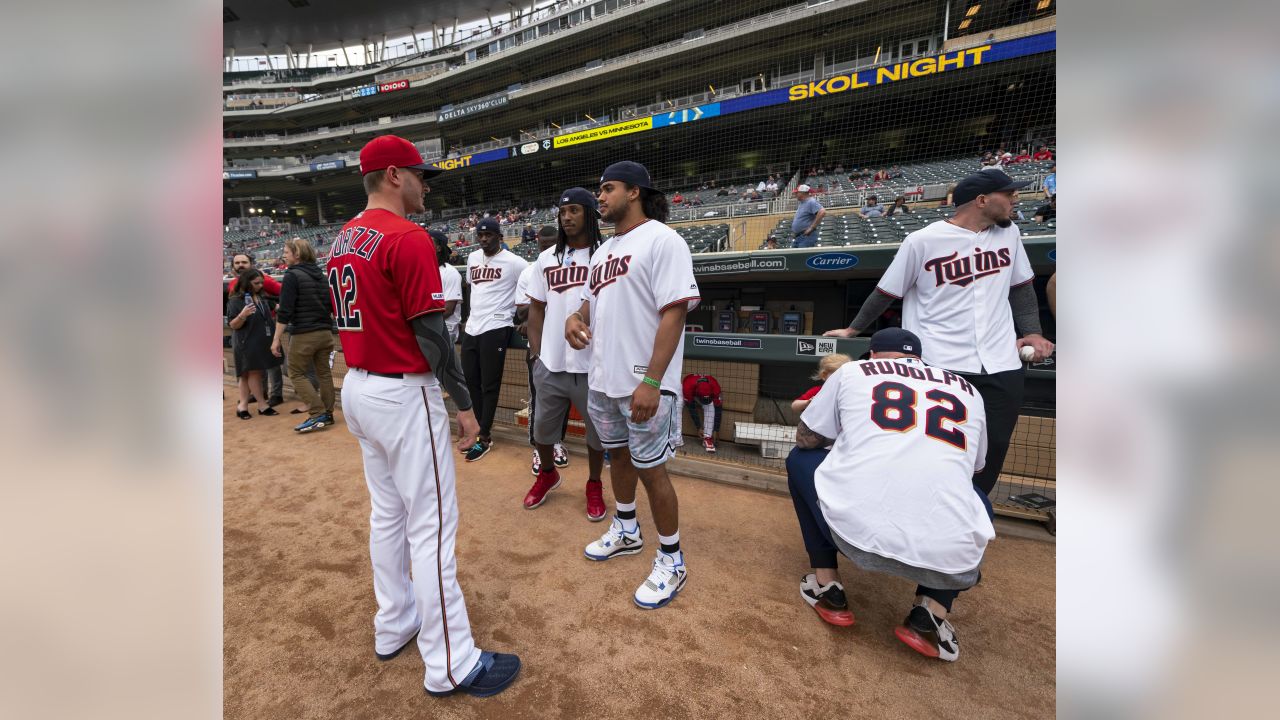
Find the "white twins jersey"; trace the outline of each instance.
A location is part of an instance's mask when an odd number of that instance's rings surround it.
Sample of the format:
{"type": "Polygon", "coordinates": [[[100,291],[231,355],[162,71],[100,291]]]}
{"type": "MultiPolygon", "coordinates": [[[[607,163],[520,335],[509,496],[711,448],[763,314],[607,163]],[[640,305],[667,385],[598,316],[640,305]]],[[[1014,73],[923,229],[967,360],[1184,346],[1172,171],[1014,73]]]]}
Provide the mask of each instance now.
{"type": "MultiPolygon", "coordinates": [[[[698,306],[700,296],[693,272],[691,255],[686,242],[673,230],[657,220],[647,220],[626,233],[612,237],[601,245],[592,257],[589,275],[582,297],[590,302],[591,344],[595,346],[588,380],[590,388],[614,398],[630,397],[647,371],[654,347],[661,311],[683,302],[690,311],[698,306]]],[[[661,390],[680,396],[684,336],[682,331],[673,356],[661,381],[661,390]]]]}
{"type": "Polygon", "coordinates": [[[470,312],[465,330],[468,335],[475,336],[494,329],[513,326],[517,286],[520,275],[528,265],[526,261],[507,250],[501,250],[492,257],[485,256],[483,250],[476,250],[468,256],[466,282],[471,285],[470,302],[470,312]]]}
{"type": "Polygon", "coordinates": [[[528,290],[530,279],[534,271],[534,265],[530,264],[521,273],[518,280],[515,296],[515,304],[518,306],[529,305],[529,301],[528,290]]]}
{"type": "Polygon", "coordinates": [[[907,236],[878,284],[879,290],[903,300],[903,327],[920,337],[925,363],[955,371],[996,373],[1021,367],[1016,345],[1016,336],[1008,295],[1011,287],[1031,282],[1034,276],[1016,225],[1003,229],[993,226],[977,234],[944,221],[937,221],[907,236]]]}
{"type": "Polygon", "coordinates": [[[582,350],[575,350],[564,340],[565,324],[569,315],[579,309],[582,303],[581,288],[586,284],[590,268],[591,254],[588,248],[575,249],[566,247],[562,259],[555,256],[556,247],[551,247],[541,253],[530,268],[534,270],[528,285],[528,297],[546,304],[539,359],[547,369],[553,372],[589,373],[594,342],[582,350]]]}
{"type": "Polygon", "coordinates": [[[446,263],[440,267],[440,274],[443,293],[443,300],[447,302],[453,300],[458,301],[453,313],[444,319],[451,338],[457,338],[457,329],[461,319],[462,303],[462,279],[461,274],[455,266],[446,263]]]}
{"type": "Polygon", "coordinates": [[[917,567],[949,574],[962,573],[976,568],[995,530],[973,485],[973,473],[984,466],[987,447],[986,417],[982,396],[962,377],[911,358],[849,362],[831,376],[800,417],[807,428],[836,442],[815,474],[815,485],[822,511],[832,531],[859,549],[917,567]]]}

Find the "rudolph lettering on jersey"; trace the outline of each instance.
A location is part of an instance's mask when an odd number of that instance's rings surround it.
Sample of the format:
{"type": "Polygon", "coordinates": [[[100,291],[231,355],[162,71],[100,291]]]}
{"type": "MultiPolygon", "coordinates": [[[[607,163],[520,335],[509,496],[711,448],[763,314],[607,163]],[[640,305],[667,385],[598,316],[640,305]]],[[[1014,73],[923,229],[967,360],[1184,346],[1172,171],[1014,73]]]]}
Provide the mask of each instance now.
{"type": "Polygon", "coordinates": [[[469,267],[470,281],[473,285],[496,281],[501,279],[503,274],[503,268],[478,265],[469,267]]]}
{"type": "Polygon", "coordinates": [[[928,260],[923,266],[925,271],[933,271],[937,287],[948,284],[964,287],[979,279],[997,274],[1004,268],[1012,264],[1009,248],[1002,248],[997,251],[977,251],[972,256],[960,257],[958,252],[954,252],[947,256],[928,260]]]}
{"type": "Polygon", "coordinates": [[[887,375],[895,375],[949,385],[956,384],[960,390],[972,396],[973,389],[970,383],[964,378],[950,371],[940,370],[928,366],[918,367],[890,361],[871,360],[860,362],[858,366],[866,376],[887,375]]]}
{"type": "Polygon", "coordinates": [[[615,282],[621,277],[627,274],[630,268],[631,255],[617,257],[608,256],[605,261],[592,267],[590,277],[589,287],[592,294],[598,295],[601,289],[615,282]]]}
{"type": "Polygon", "coordinates": [[[589,274],[589,265],[572,265],[571,266],[549,267],[544,270],[548,290],[562,294],[569,290],[580,287],[587,282],[589,274]]]}
{"type": "Polygon", "coordinates": [[[364,227],[344,228],[336,239],[332,250],[331,257],[339,257],[349,254],[354,254],[367,260],[371,260],[374,253],[384,237],[383,233],[364,227]]]}

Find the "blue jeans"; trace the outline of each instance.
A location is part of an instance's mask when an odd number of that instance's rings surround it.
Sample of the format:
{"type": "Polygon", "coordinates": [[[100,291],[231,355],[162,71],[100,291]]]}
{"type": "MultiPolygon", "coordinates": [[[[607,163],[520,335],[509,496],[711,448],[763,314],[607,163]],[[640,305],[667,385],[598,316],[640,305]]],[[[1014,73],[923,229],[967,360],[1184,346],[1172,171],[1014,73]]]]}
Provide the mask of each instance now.
{"type": "Polygon", "coordinates": [[[816,246],[816,232],[797,236],[796,237],[793,243],[793,247],[798,248],[807,248],[816,246]]]}

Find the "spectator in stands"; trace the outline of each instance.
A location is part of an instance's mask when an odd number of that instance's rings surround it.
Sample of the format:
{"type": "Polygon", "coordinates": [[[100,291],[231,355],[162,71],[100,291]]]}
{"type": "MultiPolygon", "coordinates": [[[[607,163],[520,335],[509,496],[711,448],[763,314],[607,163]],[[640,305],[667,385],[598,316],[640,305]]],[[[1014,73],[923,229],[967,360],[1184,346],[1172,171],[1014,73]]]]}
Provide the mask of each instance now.
{"type": "Polygon", "coordinates": [[[537,232],[533,227],[532,223],[526,223],[522,231],[522,242],[531,242],[537,239],[537,232]]]}
{"type": "Polygon", "coordinates": [[[694,195],[687,199],[686,204],[689,206],[694,207],[703,205],[703,201],[699,195],[694,195]]]}
{"type": "MultiPolygon", "coordinates": [[[[233,353],[239,392],[237,415],[240,419],[251,419],[248,407],[250,394],[264,395],[263,376],[266,369],[279,366],[279,360],[270,352],[271,312],[263,291],[264,285],[262,273],[255,269],[246,269],[239,275],[228,303],[229,325],[233,331],[233,353]]],[[[278,415],[274,408],[258,409],[258,415],[278,415]]]]}
{"type": "Polygon", "coordinates": [[[755,191],[761,194],[767,191],[767,181],[763,179],[756,185],[755,191]]]}
{"type": "Polygon", "coordinates": [[[839,175],[843,175],[845,171],[841,162],[837,162],[833,170],[833,173],[839,175]]]}
{"type": "Polygon", "coordinates": [[[1021,151],[1010,161],[1010,164],[1019,164],[1031,161],[1032,159],[1029,148],[1021,151]]]}
{"type": "Polygon", "coordinates": [[[889,207],[885,214],[886,217],[891,217],[896,214],[911,214],[911,209],[906,203],[906,199],[904,195],[900,195],[895,198],[893,205],[889,207]]]}
{"type": "Polygon", "coordinates": [[[329,361],[334,348],[332,300],[324,271],[317,265],[315,251],[307,240],[295,237],[285,242],[284,253],[289,266],[284,278],[271,347],[272,354],[279,359],[283,354],[283,337],[287,327],[290,333],[288,372],[296,394],[308,407],[308,418],[294,428],[299,433],[334,424],[335,391],[329,361]],[[314,369],[318,391],[306,377],[308,369],[314,369]]]}
{"type": "Polygon", "coordinates": [[[1043,145],[1033,154],[1032,159],[1036,161],[1046,161],[1055,159],[1054,158],[1053,154],[1048,147],[1043,145]]]}
{"type": "Polygon", "coordinates": [[[873,195],[867,197],[866,204],[862,209],[863,216],[869,218],[874,218],[883,217],[885,213],[885,209],[883,205],[879,203],[878,198],[873,195]]]}
{"type": "MultiPolygon", "coordinates": [[[[727,196],[733,191],[733,187],[727,188],[722,187],[717,190],[716,194],[718,197],[727,196]]],[[[714,180],[713,183],[714,186],[714,180]]]]}
{"type": "Polygon", "coordinates": [[[1056,197],[1050,196],[1048,203],[1040,207],[1035,211],[1034,222],[1041,223],[1052,221],[1056,219],[1056,197]]]}
{"type": "Polygon", "coordinates": [[[770,233],[758,249],[768,249],[770,250],[778,248],[776,234],[770,233]]]}
{"type": "Polygon", "coordinates": [[[898,179],[904,177],[904,172],[895,164],[890,170],[890,179],[898,179]]]}
{"type": "Polygon", "coordinates": [[[791,228],[794,239],[793,247],[800,248],[814,247],[817,241],[815,230],[826,214],[825,208],[811,197],[811,187],[806,184],[800,184],[795,191],[798,203],[791,228]]]}
{"type": "Polygon", "coordinates": [[[803,413],[814,396],[818,394],[826,380],[837,370],[846,363],[852,360],[850,356],[840,353],[833,353],[824,356],[819,362],[818,371],[810,377],[818,383],[812,387],[791,403],[791,409],[798,414],[803,413]]]}
{"type": "Polygon", "coordinates": [[[1045,191],[1050,198],[1056,198],[1056,162],[1050,168],[1050,173],[1044,178],[1043,185],[1045,191]]]}
{"type": "Polygon", "coordinates": [[[873,177],[873,183],[879,183],[887,181],[890,179],[890,175],[887,169],[882,168],[875,173],[873,177]]]}
{"type": "Polygon", "coordinates": [[[683,195],[680,191],[677,191],[671,200],[673,204],[679,205],[684,203],[685,199],[683,195]]]}
{"type": "Polygon", "coordinates": [[[776,196],[779,190],[778,182],[776,177],[771,174],[766,185],[766,192],[772,193],[776,196]]]}

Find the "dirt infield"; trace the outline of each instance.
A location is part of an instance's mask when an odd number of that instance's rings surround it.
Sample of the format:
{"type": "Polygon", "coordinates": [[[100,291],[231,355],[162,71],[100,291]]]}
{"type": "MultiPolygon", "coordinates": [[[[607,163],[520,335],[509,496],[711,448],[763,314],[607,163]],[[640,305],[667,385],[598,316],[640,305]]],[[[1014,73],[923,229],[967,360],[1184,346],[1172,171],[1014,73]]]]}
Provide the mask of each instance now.
{"type": "MultiPolygon", "coordinates": [[[[681,507],[681,533],[690,573],[688,585],[668,608],[644,612],[633,605],[630,594],[649,572],[651,552],[596,564],[582,557],[582,547],[605,529],[586,520],[582,495],[586,458],[574,455],[563,485],[535,512],[519,506],[531,482],[528,448],[501,442],[478,464],[459,463],[459,575],[479,647],[520,653],[525,666],[515,685],[497,698],[429,698],[422,690],[423,662],[411,649],[387,664],[375,661],[372,644],[373,592],[367,545],[369,503],[357,443],[342,424],[306,437],[291,432],[299,416],[235,418],[234,389],[229,386],[224,411],[224,695],[226,718],[386,718],[416,716],[444,718],[696,717],[1043,718],[1055,712],[1055,577],[1054,544],[1001,537],[988,548],[983,584],[959,598],[953,618],[964,652],[954,665],[921,657],[896,640],[892,631],[908,611],[914,586],[903,580],[861,572],[842,562],[841,572],[857,623],[852,629],[827,626],[799,598],[798,582],[807,564],[790,498],[675,476],[681,507]]],[[[639,500],[642,530],[655,537],[644,497],[639,500]]]]}

